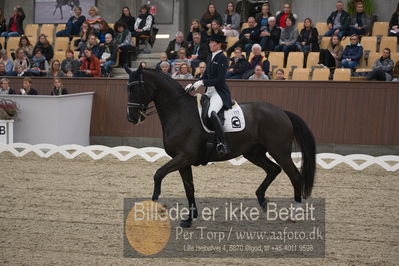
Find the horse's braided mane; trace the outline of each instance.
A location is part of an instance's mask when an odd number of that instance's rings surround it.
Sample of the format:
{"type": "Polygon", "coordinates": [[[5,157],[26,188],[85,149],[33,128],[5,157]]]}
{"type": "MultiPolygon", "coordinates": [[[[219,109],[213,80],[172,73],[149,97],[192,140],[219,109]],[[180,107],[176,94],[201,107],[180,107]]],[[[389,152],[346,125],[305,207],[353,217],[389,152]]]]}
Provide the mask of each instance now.
{"type": "Polygon", "coordinates": [[[184,92],[185,92],[182,86],[174,79],[173,79],[167,75],[154,69],[145,68],[145,70],[151,72],[159,74],[159,75],[163,77],[162,78],[166,79],[174,85],[178,87],[177,88],[184,92]]]}

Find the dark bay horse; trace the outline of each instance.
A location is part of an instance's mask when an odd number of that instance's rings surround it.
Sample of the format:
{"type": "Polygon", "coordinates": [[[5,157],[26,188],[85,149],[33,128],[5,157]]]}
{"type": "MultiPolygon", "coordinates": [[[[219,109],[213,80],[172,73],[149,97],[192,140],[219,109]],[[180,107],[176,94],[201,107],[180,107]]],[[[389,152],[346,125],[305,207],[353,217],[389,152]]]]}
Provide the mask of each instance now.
{"type": "MultiPolygon", "coordinates": [[[[310,197],[314,183],[316,147],[314,138],[312,133],[303,120],[298,116],[266,102],[240,103],[245,116],[246,127],[242,132],[226,133],[226,138],[231,148],[231,153],[221,158],[215,152],[210,156],[209,161],[225,161],[243,155],[246,159],[266,171],[266,176],[256,192],[257,199],[261,207],[266,207],[265,192],[282,168],[290,179],[294,190],[294,196],[295,202],[300,203],[303,198],[310,197]],[[301,173],[296,167],[291,158],[292,144],[295,139],[301,149],[303,161],[301,173]],[[266,151],[273,157],[277,164],[272,161],[266,156],[266,151]]],[[[177,82],[163,74],[151,69],[144,69],[140,67],[132,75],[128,88],[127,119],[136,124],[144,121],[150,102],[154,102],[163,130],[163,141],[165,152],[173,158],[155,172],[154,179],[154,188],[152,200],[157,201],[161,193],[161,184],[164,177],[171,172],[180,171],[189,205],[192,211],[187,219],[181,222],[182,227],[191,227],[192,220],[197,217],[197,209],[194,194],[192,167],[201,164],[205,151],[206,143],[210,135],[203,128],[198,114],[196,98],[187,93],[177,82]]]]}

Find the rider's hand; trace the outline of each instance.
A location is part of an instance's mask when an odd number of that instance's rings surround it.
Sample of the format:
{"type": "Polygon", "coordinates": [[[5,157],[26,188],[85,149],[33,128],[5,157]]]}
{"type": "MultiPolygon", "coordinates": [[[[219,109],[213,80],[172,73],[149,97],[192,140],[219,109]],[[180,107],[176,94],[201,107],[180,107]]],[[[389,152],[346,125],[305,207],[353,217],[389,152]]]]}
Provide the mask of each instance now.
{"type": "Polygon", "coordinates": [[[185,87],[185,91],[188,92],[192,89],[193,84],[189,83],[191,84],[189,84],[185,87]]]}
{"type": "Polygon", "coordinates": [[[193,85],[194,89],[196,90],[200,87],[204,85],[203,80],[198,80],[200,81],[196,81],[193,85]]]}

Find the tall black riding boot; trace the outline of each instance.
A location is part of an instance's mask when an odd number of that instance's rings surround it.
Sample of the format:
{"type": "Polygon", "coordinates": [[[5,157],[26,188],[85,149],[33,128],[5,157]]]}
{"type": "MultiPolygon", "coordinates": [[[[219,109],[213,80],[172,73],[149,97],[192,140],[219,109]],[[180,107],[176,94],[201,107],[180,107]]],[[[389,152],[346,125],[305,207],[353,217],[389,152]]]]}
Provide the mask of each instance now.
{"type": "Polygon", "coordinates": [[[229,153],[231,151],[230,150],[225,140],[225,137],[223,129],[222,123],[217,115],[217,114],[214,110],[211,114],[210,120],[214,128],[216,135],[217,139],[217,143],[216,150],[219,155],[225,155],[229,153]]]}

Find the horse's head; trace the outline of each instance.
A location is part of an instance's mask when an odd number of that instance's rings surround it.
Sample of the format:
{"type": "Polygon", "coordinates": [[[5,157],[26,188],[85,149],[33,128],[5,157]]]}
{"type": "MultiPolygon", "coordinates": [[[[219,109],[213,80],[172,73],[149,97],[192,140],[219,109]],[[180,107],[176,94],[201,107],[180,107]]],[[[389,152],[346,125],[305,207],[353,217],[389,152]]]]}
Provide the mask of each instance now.
{"type": "Polygon", "coordinates": [[[141,122],[145,120],[146,116],[145,112],[149,109],[148,104],[154,100],[153,90],[149,84],[144,81],[143,76],[143,70],[141,66],[136,70],[138,71],[133,72],[134,78],[133,76],[133,81],[128,84],[127,88],[128,94],[127,117],[128,121],[136,124],[141,122]]]}

